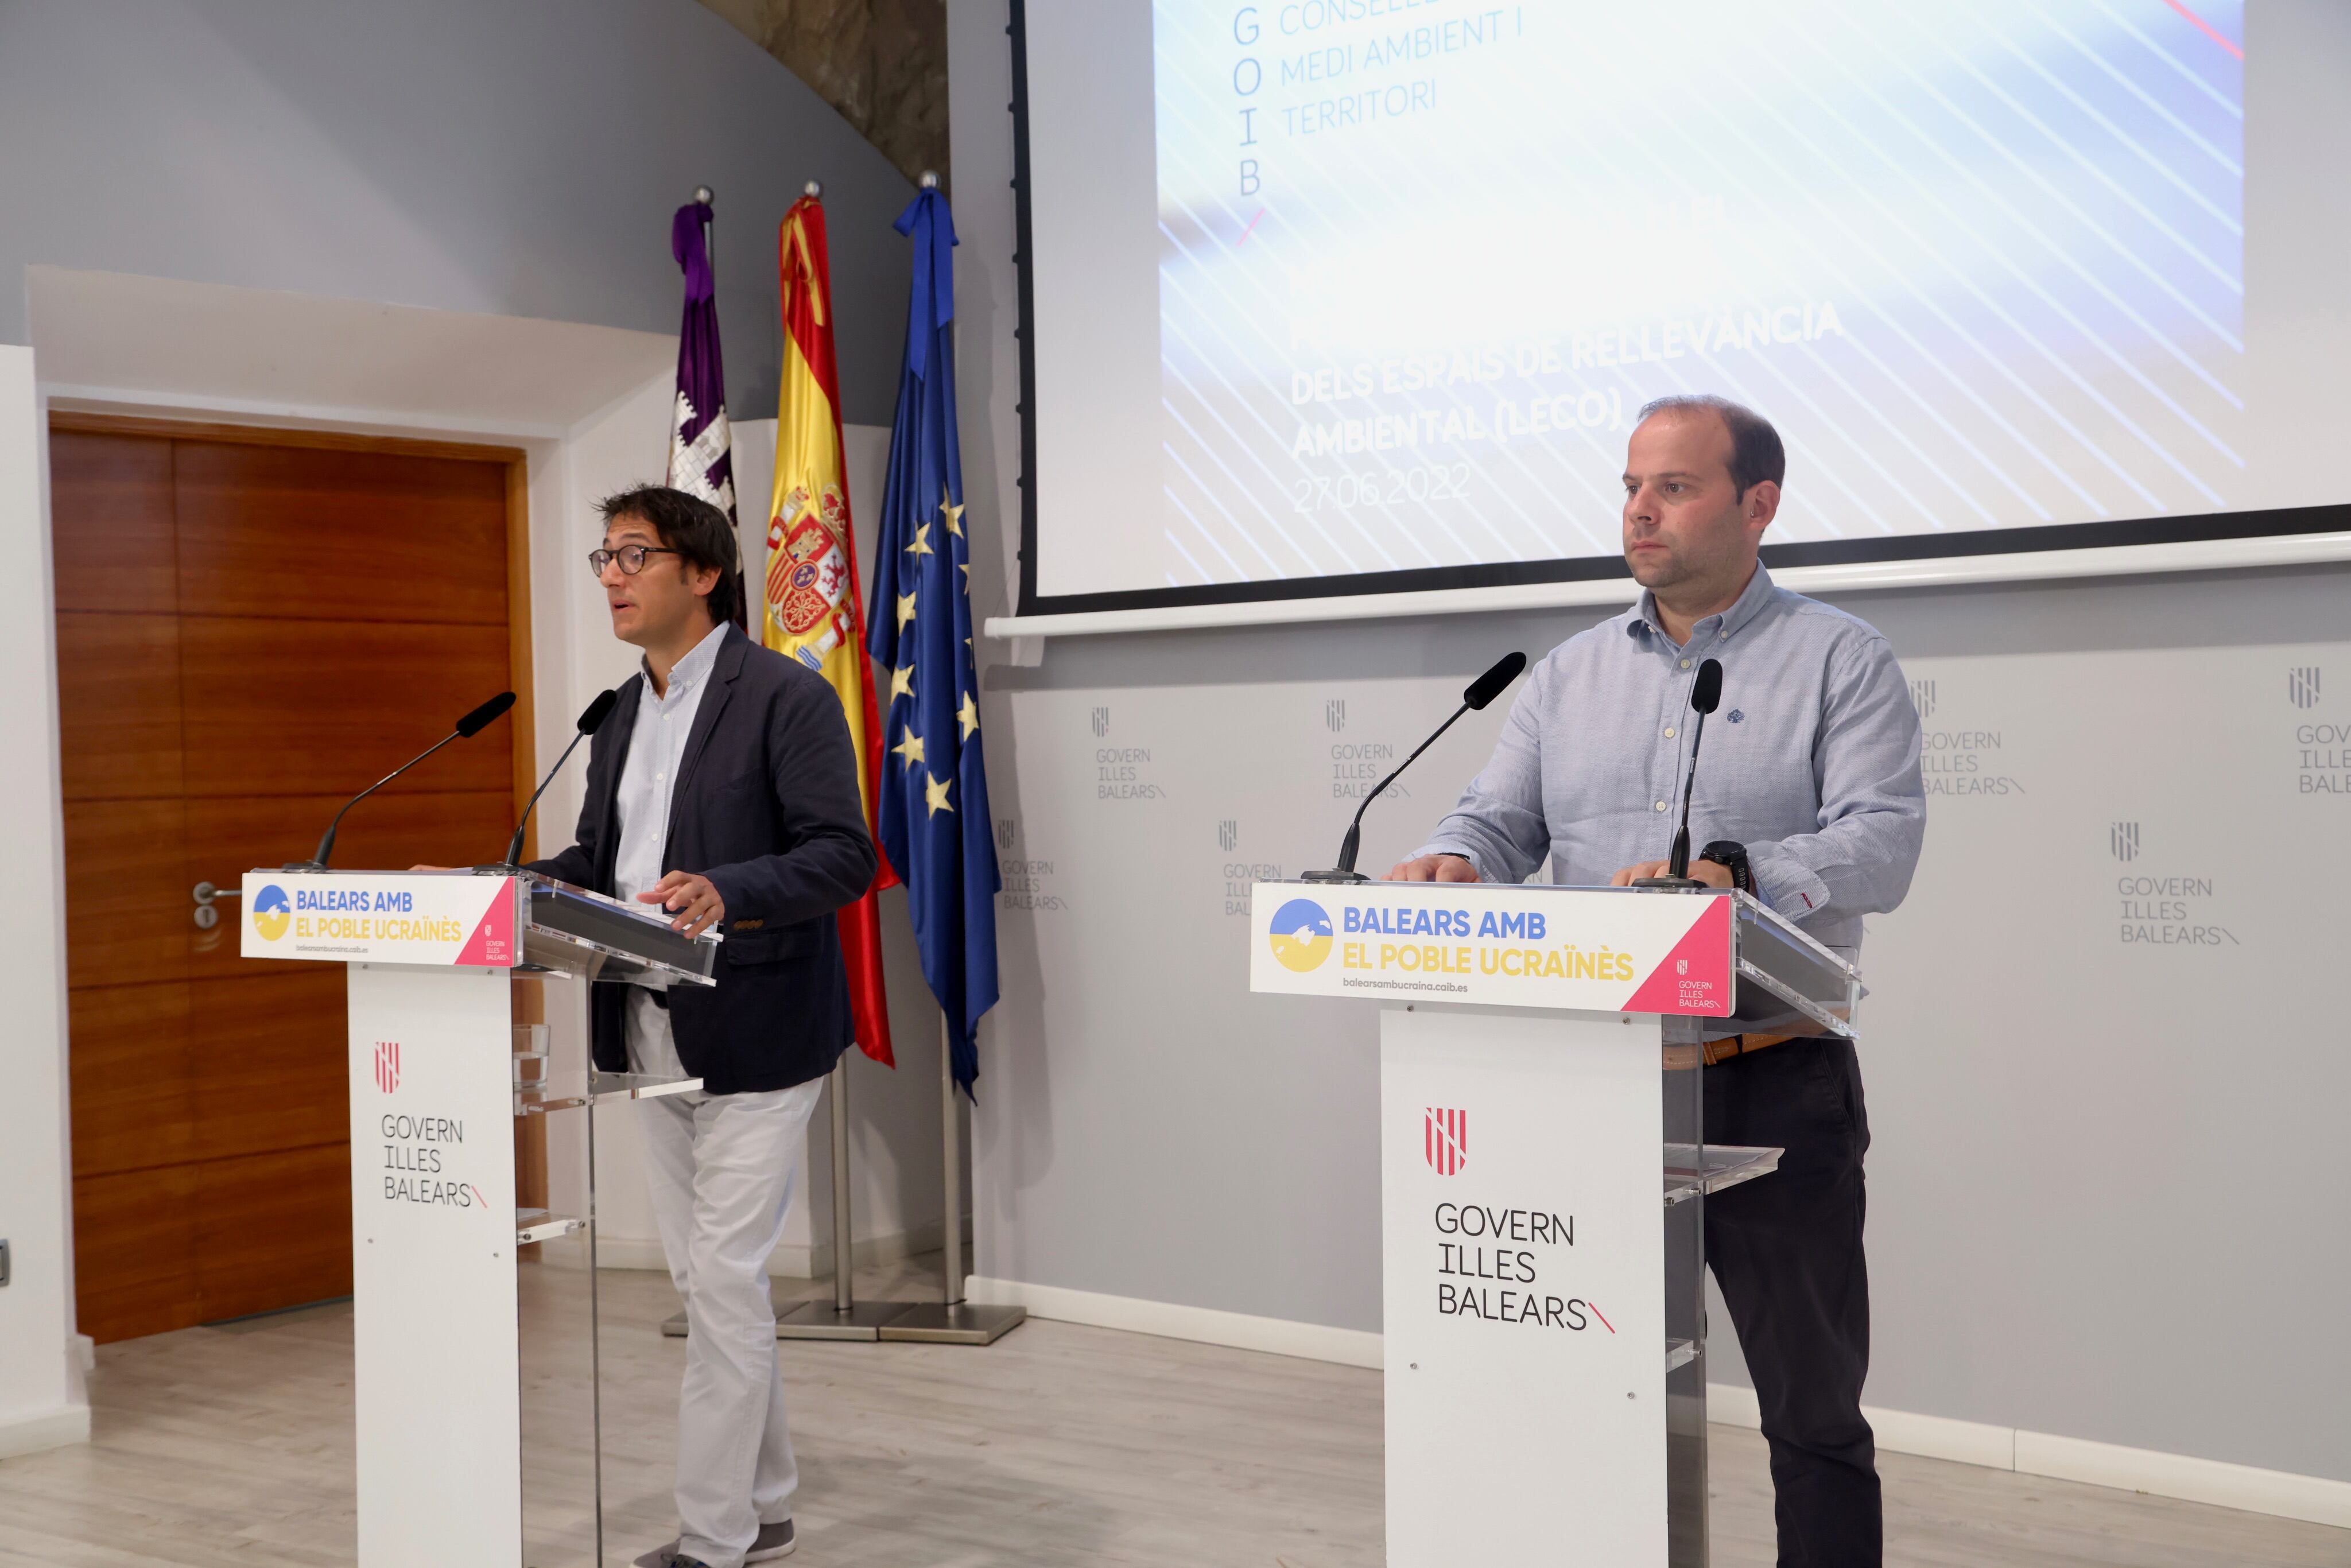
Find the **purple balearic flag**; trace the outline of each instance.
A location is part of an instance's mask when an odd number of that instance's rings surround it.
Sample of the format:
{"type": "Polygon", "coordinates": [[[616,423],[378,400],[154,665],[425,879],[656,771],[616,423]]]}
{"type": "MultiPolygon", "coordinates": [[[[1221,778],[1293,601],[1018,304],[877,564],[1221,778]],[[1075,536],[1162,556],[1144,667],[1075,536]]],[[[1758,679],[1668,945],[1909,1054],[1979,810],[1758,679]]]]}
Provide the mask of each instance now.
{"type": "Polygon", "coordinates": [[[667,485],[713,503],[733,521],[737,520],[731,467],[731,434],[724,402],[725,384],[720,349],[713,271],[706,249],[704,226],[713,215],[709,204],[694,202],[678,209],[673,220],[673,250],[684,273],[684,297],[667,485]]]}

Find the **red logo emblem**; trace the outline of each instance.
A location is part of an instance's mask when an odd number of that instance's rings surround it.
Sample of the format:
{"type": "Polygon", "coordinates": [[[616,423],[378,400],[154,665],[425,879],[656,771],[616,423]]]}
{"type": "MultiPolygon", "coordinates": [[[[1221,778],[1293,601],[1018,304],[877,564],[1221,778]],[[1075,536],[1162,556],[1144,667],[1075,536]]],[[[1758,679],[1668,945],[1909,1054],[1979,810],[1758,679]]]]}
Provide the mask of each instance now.
{"type": "Polygon", "coordinates": [[[1432,1168],[1442,1176],[1458,1174],[1467,1163],[1467,1111],[1429,1108],[1425,1111],[1425,1156],[1432,1168]]]}
{"type": "Polygon", "coordinates": [[[378,1090],[387,1095],[396,1090],[400,1080],[400,1044],[396,1041],[377,1041],[374,1052],[374,1076],[378,1090]]]}

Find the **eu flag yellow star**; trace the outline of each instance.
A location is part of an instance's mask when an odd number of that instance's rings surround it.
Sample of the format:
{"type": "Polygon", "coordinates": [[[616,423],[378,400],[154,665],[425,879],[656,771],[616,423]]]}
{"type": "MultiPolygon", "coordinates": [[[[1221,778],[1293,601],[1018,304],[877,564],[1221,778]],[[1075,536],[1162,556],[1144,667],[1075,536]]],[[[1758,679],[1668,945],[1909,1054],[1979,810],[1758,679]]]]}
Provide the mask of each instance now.
{"type": "Polygon", "coordinates": [[[961,538],[960,518],[965,509],[964,506],[952,504],[946,486],[942,485],[942,501],[940,510],[945,518],[947,531],[952,535],[961,538]]]}
{"type": "Polygon", "coordinates": [[[905,553],[925,555],[935,553],[927,541],[928,522],[917,525],[912,543],[905,549],[905,553]]]}
{"type": "Polygon", "coordinates": [[[904,730],[899,743],[891,748],[893,753],[901,757],[908,767],[921,766],[925,761],[924,740],[909,727],[904,730]]]}
{"type": "Polygon", "coordinates": [[[957,716],[961,724],[961,737],[967,740],[979,727],[979,716],[973,695],[966,692],[957,716]]]}
{"type": "Polygon", "coordinates": [[[954,781],[952,778],[942,779],[931,778],[925,769],[925,802],[932,815],[942,810],[952,812],[955,808],[948,803],[947,798],[954,781]]]}
{"type": "Polygon", "coordinates": [[[913,697],[912,681],[915,671],[912,665],[893,669],[891,674],[890,698],[893,700],[900,695],[913,697]]]}
{"type": "Polygon", "coordinates": [[[916,594],[912,592],[897,597],[897,619],[898,628],[902,632],[915,616],[916,594]]]}

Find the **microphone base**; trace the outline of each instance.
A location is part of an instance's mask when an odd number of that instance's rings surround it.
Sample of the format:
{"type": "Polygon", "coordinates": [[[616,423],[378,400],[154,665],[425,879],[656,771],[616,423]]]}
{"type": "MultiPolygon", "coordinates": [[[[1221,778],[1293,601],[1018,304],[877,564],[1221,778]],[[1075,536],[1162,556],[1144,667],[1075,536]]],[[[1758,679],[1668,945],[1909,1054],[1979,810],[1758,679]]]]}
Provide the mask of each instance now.
{"type": "Polygon", "coordinates": [[[1365,875],[1352,870],[1337,869],[1316,870],[1301,873],[1300,880],[1310,883],[1361,883],[1372,880],[1365,875]]]}
{"type": "Polygon", "coordinates": [[[325,862],[315,859],[302,862],[286,862],[281,865],[281,873],[325,873],[331,868],[325,862]]]}
{"type": "Polygon", "coordinates": [[[511,862],[475,864],[469,869],[472,874],[478,876],[520,877],[532,875],[527,868],[511,862]]]}
{"type": "Polygon", "coordinates": [[[1709,884],[1698,879],[1687,877],[1656,876],[1634,879],[1629,885],[1635,888],[1650,891],[1719,891],[1711,888],[1709,884]]]}

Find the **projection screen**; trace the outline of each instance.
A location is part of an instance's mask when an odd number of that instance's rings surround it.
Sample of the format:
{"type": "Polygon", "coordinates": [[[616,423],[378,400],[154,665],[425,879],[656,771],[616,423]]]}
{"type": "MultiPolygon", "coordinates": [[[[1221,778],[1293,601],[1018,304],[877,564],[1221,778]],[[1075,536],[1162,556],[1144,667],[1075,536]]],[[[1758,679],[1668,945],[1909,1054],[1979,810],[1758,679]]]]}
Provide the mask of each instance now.
{"type": "Polygon", "coordinates": [[[1790,474],[1765,559],[1779,567],[2343,531],[2335,388],[2350,341],[2340,268],[2307,259],[2351,241],[2342,188],[2351,108],[2260,99],[2260,50],[2344,47],[2341,26],[2304,41],[2229,0],[1991,0],[1963,7],[1829,0],[1478,5],[1470,0],[1026,0],[1017,5],[1026,462],[1023,615],[1616,578],[1625,439],[1645,401],[1674,392],[1719,392],[1765,413],[1786,438],[1790,474]]]}

